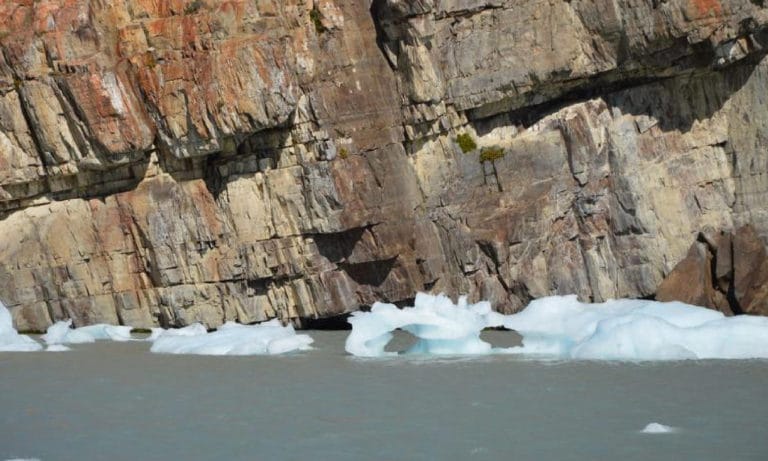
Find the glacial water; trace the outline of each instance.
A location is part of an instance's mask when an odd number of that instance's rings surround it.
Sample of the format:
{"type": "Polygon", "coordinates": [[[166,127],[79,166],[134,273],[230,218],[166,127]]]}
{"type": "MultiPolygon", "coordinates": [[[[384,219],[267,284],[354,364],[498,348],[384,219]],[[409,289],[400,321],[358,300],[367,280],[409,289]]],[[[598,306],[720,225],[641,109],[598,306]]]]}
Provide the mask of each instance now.
{"type": "MultiPolygon", "coordinates": [[[[524,460],[768,460],[768,360],[754,360],[639,363],[534,361],[515,356],[499,355],[468,358],[404,358],[359,359],[344,354],[346,332],[311,331],[315,350],[282,356],[221,357],[150,354],[148,342],[75,344],[69,352],[0,353],[0,459],[81,460],[524,460]]],[[[512,345],[514,334],[489,331],[482,336],[500,347],[512,345]]],[[[394,348],[404,348],[407,339],[400,336],[394,348]]]]}

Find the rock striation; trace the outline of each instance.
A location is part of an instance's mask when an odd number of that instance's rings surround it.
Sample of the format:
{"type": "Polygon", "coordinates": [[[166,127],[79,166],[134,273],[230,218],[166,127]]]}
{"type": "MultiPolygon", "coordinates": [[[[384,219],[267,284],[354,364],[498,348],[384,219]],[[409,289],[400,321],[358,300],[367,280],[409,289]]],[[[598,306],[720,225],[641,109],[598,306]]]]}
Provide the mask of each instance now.
{"type": "MultiPolygon", "coordinates": [[[[750,0],[572,0],[308,0],[6,0],[0,6],[0,294],[20,330],[43,330],[55,321],[71,318],[77,326],[92,323],[179,326],[200,322],[212,327],[233,319],[244,323],[278,318],[300,324],[348,313],[377,301],[406,302],[421,289],[488,299],[502,312],[514,312],[534,297],[574,293],[584,300],[654,296],[661,282],[686,256],[701,229],[735,230],[749,224],[755,243],[768,238],[768,162],[765,155],[768,141],[768,9],[750,0]]],[[[739,303],[744,312],[764,312],[760,296],[739,303]]],[[[715,307],[725,306],[721,289],[703,296],[715,307]]],[[[699,261],[712,256],[697,247],[699,261]]]]}
{"type": "Polygon", "coordinates": [[[677,264],[660,285],[656,294],[657,299],[663,301],[677,300],[722,311],[726,314],[768,315],[768,263],[767,250],[752,226],[747,225],[737,229],[733,232],[702,232],[689,250],[685,258],[677,264]]]}

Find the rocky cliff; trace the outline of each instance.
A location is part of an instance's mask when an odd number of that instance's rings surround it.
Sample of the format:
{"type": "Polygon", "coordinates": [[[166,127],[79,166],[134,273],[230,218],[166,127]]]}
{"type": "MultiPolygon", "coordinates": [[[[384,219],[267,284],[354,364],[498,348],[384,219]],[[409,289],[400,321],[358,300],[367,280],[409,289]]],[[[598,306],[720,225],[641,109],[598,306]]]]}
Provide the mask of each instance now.
{"type": "Polygon", "coordinates": [[[277,317],[299,323],[345,314],[378,300],[406,301],[420,289],[490,299],[500,311],[515,311],[533,297],[576,292],[584,300],[654,296],[664,277],[685,258],[700,232],[733,230],[747,224],[759,240],[768,237],[768,59],[768,11],[761,0],[31,0],[5,0],[0,7],[0,295],[21,330],[39,330],[58,319],[151,326],[183,325],[200,320],[212,327],[231,319],[246,323],[277,317]]]}

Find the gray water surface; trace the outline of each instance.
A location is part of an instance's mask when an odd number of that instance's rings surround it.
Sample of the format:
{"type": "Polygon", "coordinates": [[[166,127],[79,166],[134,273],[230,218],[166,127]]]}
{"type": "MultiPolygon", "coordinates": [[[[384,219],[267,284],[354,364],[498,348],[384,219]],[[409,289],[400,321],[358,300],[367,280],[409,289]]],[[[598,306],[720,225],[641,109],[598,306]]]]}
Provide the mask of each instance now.
{"type": "MultiPolygon", "coordinates": [[[[462,460],[768,460],[768,361],[711,361],[633,364],[621,363],[531,361],[509,356],[429,359],[358,359],[344,355],[343,344],[347,332],[308,332],[316,339],[315,351],[279,357],[218,357],[151,355],[148,343],[102,343],[74,346],[70,353],[0,353],[0,460],[17,457],[57,460],[462,460]],[[651,435],[639,433],[651,421],[679,428],[676,433],[651,435]]],[[[497,344],[510,334],[492,331],[489,336],[497,344]]]]}

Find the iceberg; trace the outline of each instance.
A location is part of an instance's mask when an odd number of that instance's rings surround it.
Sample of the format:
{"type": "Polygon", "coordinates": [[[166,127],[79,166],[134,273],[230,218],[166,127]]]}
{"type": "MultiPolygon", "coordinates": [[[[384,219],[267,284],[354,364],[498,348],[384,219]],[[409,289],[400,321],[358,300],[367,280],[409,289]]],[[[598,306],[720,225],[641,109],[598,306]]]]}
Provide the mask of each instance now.
{"type": "Polygon", "coordinates": [[[214,332],[207,332],[204,326],[200,324],[194,324],[183,328],[158,331],[154,331],[149,339],[153,341],[150,351],[156,353],[177,354],[212,355],[269,355],[280,354],[300,350],[309,350],[313,340],[310,336],[303,334],[297,334],[291,325],[283,326],[277,319],[254,325],[243,325],[232,322],[227,322],[214,332]]]}
{"type": "Polygon", "coordinates": [[[647,424],[641,433],[650,434],[660,434],[673,433],[677,431],[677,429],[673,427],[654,422],[647,424]]]}
{"type": "Polygon", "coordinates": [[[391,304],[375,303],[370,312],[356,312],[348,319],[353,328],[345,344],[346,351],[354,356],[377,357],[399,354],[384,350],[396,329],[405,330],[417,338],[417,343],[404,354],[437,354],[470,355],[497,353],[509,353],[559,359],[618,360],[627,361],[703,359],[733,359],[768,358],[768,318],[751,316],[725,317],[721,312],[677,302],[664,303],[646,300],[612,300],[601,303],[580,303],[575,295],[546,297],[533,301],[521,312],[507,316],[493,312],[488,301],[470,305],[463,296],[455,305],[447,296],[418,293],[414,306],[400,309],[391,304]],[[509,348],[495,348],[478,337],[483,329],[499,326],[516,331],[523,336],[522,346],[509,348]]]}
{"type": "Polygon", "coordinates": [[[131,334],[132,327],[128,326],[120,326],[104,324],[98,324],[86,326],[78,328],[71,328],[72,319],[58,322],[50,326],[42,337],[43,341],[47,344],[54,345],[92,343],[98,340],[123,341],[132,341],[131,334]]]}
{"type": "Polygon", "coordinates": [[[768,318],[752,316],[725,317],[721,312],[677,302],[660,302],[645,300],[614,300],[592,304],[579,302],[575,295],[546,297],[531,302],[522,312],[505,317],[502,325],[523,335],[523,345],[512,349],[514,353],[541,355],[572,359],[645,361],[650,360],[727,359],[768,358],[768,318]]]}
{"type": "Polygon", "coordinates": [[[42,349],[42,345],[28,336],[19,334],[13,326],[12,317],[7,308],[0,301],[0,351],[38,351],[42,349]]]}
{"type": "Polygon", "coordinates": [[[411,354],[468,355],[489,354],[496,351],[490,344],[480,339],[480,333],[484,328],[501,326],[505,316],[492,311],[490,303],[486,301],[468,305],[466,297],[461,297],[456,305],[445,295],[432,295],[424,293],[418,293],[413,307],[399,308],[395,305],[383,303],[375,303],[370,312],[354,312],[348,321],[352,326],[352,331],[345,342],[345,350],[352,355],[364,357],[378,357],[399,354],[395,352],[388,352],[383,349],[393,337],[392,332],[397,329],[405,330],[417,338],[417,342],[404,353],[411,354]]]}

